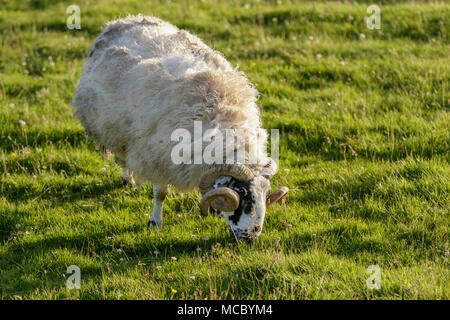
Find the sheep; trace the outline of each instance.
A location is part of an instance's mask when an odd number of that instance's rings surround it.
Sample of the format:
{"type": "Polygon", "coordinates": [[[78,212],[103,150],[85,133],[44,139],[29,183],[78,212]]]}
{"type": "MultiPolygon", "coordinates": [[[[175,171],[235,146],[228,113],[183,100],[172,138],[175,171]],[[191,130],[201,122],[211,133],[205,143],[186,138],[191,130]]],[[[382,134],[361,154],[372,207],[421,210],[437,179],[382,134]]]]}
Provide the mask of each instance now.
{"type": "MultiPolygon", "coordinates": [[[[205,45],[199,38],[156,17],[137,15],[119,19],[108,23],[89,49],[81,78],[72,102],[75,107],[75,114],[83,125],[87,136],[98,144],[114,153],[116,162],[123,170],[124,183],[133,183],[153,182],[154,207],[147,228],[158,228],[162,227],[163,204],[170,184],[182,191],[189,191],[198,187],[202,195],[200,207],[202,215],[214,212],[225,217],[231,234],[238,239],[252,239],[261,233],[266,209],[272,203],[283,200],[288,189],[284,187],[270,195],[270,180],[277,170],[277,165],[267,154],[264,147],[267,143],[267,134],[261,133],[260,113],[257,104],[258,92],[242,73],[236,69],[218,52],[205,45]],[[212,131],[218,133],[234,130],[247,138],[230,151],[247,150],[252,146],[248,137],[258,138],[259,151],[252,155],[257,159],[250,164],[248,155],[240,162],[229,163],[230,149],[224,155],[225,161],[212,163],[174,163],[171,150],[180,142],[172,139],[173,132],[179,128],[194,133],[194,123],[200,122],[203,132],[212,131]]],[[[203,143],[199,151],[206,151],[203,143]]]]}

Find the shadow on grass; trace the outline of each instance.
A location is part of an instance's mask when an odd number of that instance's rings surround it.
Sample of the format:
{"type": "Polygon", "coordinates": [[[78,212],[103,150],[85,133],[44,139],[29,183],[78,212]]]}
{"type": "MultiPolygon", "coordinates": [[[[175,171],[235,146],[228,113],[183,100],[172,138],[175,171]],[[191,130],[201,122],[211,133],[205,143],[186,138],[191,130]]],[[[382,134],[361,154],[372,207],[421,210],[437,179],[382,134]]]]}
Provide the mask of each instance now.
{"type": "Polygon", "coordinates": [[[304,252],[319,248],[325,251],[329,254],[349,258],[357,258],[361,253],[382,254],[387,251],[387,245],[380,241],[372,239],[364,239],[364,236],[370,232],[366,230],[363,230],[355,225],[351,225],[349,226],[343,226],[331,227],[321,231],[307,232],[300,234],[292,234],[286,239],[284,244],[285,248],[294,252],[304,252]]]}
{"type": "MultiPolygon", "coordinates": [[[[420,137],[422,136],[413,137],[405,142],[398,143],[392,146],[387,136],[382,144],[377,145],[369,144],[362,148],[357,145],[350,146],[349,138],[354,138],[355,142],[359,139],[359,134],[355,128],[349,128],[347,132],[339,134],[342,136],[329,136],[322,128],[309,128],[303,127],[298,123],[288,123],[280,122],[270,125],[274,128],[280,128],[282,140],[280,145],[295,153],[313,155],[324,161],[334,161],[345,160],[350,161],[357,158],[372,160],[381,160],[398,161],[410,157],[420,157],[426,159],[430,159],[435,156],[445,156],[448,152],[445,134],[443,130],[441,135],[420,137]]],[[[375,129],[369,129],[373,132],[378,132],[383,133],[383,131],[375,131],[375,129]]]]}
{"type": "MultiPolygon", "coordinates": [[[[89,199],[102,198],[115,190],[122,188],[122,183],[119,177],[114,182],[101,184],[95,183],[86,184],[80,181],[68,183],[58,183],[46,188],[41,188],[36,184],[22,184],[18,185],[11,183],[6,183],[2,184],[2,196],[10,202],[15,204],[15,208],[7,211],[0,212],[0,241],[4,241],[10,238],[11,234],[17,230],[16,225],[21,223],[23,219],[31,215],[26,209],[18,209],[21,203],[25,204],[39,200],[49,200],[53,202],[53,207],[70,203],[74,205],[77,201],[89,199]]],[[[104,202],[103,207],[112,207],[111,202],[104,202]]]]}
{"type": "MultiPolygon", "coordinates": [[[[168,243],[162,243],[158,240],[152,241],[145,240],[138,244],[131,247],[123,247],[118,244],[113,244],[109,237],[117,234],[116,230],[114,233],[103,232],[71,236],[53,236],[33,241],[10,245],[8,249],[0,255],[2,271],[0,279],[1,294],[6,296],[14,294],[25,295],[31,295],[38,288],[49,290],[65,286],[65,280],[62,276],[69,265],[79,263],[83,274],[83,281],[93,280],[99,283],[103,281],[103,272],[107,272],[108,268],[107,261],[114,272],[126,272],[133,268],[140,262],[145,262],[145,270],[152,271],[154,267],[171,261],[170,257],[174,256],[181,257],[198,255],[196,247],[203,247],[202,254],[211,253],[213,244],[231,240],[226,236],[220,236],[212,237],[208,242],[208,247],[205,247],[205,241],[198,239],[175,241],[168,243]],[[56,258],[46,262],[44,267],[33,266],[29,261],[37,261],[48,255],[68,249],[76,256],[73,262],[68,264],[56,258]],[[82,266],[83,262],[77,262],[87,258],[92,259],[102,266],[82,266]],[[120,258],[124,256],[128,257],[126,262],[120,262],[120,258]],[[30,281],[28,275],[35,275],[35,279],[30,281]],[[16,281],[25,274],[27,279],[16,281]],[[159,251],[161,255],[154,255],[155,250],[159,251]],[[107,257],[102,262],[99,257],[107,257]],[[121,253],[116,250],[120,247],[121,253]],[[44,272],[44,268],[50,272],[44,272]]],[[[121,229],[119,233],[136,232],[143,226],[135,224],[121,229]]],[[[100,296],[96,297],[89,294],[86,298],[101,298],[100,296]]]]}

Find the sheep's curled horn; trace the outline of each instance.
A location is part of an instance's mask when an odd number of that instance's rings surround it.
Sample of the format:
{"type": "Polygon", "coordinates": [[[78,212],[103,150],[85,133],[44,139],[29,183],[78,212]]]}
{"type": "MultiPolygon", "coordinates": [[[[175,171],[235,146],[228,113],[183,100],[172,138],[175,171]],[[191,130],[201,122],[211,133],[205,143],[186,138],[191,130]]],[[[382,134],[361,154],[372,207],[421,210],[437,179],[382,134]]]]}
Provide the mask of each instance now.
{"type": "MultiPolygon", "coordinates": [[[[231,164],[229,165],[212,165],[206,170],[202,176],[199,188],[203,197],[200,203],[200,207],[202,215],[207,215],[209,207],[211,206],[217,210],[229,212],[236,210],[238,207],[240,202],[240,198],[238,193],[230,188],[224,187],[220,187],[216,189],[212,189],[217,178],[221,176],[230,176],[241,181],[248,181],[254,179],[254,174],[247,166],[240,164],[231,164]]],[[[278,201],[280,204],[284,204],[284,200],[289,189],[284,186],[267,197],[266,204],[267,207],[278,201]]],[[[266,171],[262,174],[268,179],[271,179],[276,171],[277,165],[271,158],[269,163],[262,169],[266,171]]]]}
{"type": "MultiPolygon", "coordinates": [[[[283,205],[285,201],[286,195],[289,190],[286,186],[284,186],[280,188],[280,189],[273,193],[268,196],[266,200],[266,207],[268,207],[274,203],[277,202],[282,205],[283,205]]],[[[271,158],[269,158],[269,160],[267,164],[262,168],[261,173],[263,176],[270,180],[273,176],[277,170],[278,167],[275,161],[271,158]]]]}
{"type": "Polygon", "coordinates": [[[212,189],[217,178],[221,176],[230,176],[238,180],[243,181],[253,180],[254,176],[253,172],[247,167],[241,164],[232,164],[228,165],[212,165],[203,173],[199,187],[200,191],[203,196],[200,205],[202,215],[208,215],[208,210],[210,205],[217,210],[229,212],[236,210],[238,208],[240,200],[238,193],[230,188],[222,187],[216,189],[212,189]]]}

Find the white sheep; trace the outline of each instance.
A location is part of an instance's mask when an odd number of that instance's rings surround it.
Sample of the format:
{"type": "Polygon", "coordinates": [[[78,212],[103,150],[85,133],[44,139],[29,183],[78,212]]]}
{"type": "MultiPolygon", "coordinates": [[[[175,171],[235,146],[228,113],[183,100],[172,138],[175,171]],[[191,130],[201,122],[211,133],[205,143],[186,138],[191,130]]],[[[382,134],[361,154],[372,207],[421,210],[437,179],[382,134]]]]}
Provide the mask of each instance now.
{"type": "MultiPolygon", "coordinates": [[[[171,138],[175,129],[185,129],[194,134],[194,121],[201,121],[203,132],[209,129],[222,133],[230,129],[237,130],[246,137],[258,136],[261,147],[267,143],[267,136],[260,135],[261,122],[256,102],[258,93],[241,72],[234,69],[220,53],[211,49],[198,38],[158,18],[138,15],[109,22],[90,49],[73,103],[76,108],[76,115],[83,125],[88,136],[102,146],[112,151],[118,164],[123,168],[125,181],[133,182],[133,176],[139,182],[149,181],[153,182],[154,206],[148,227],[162,227],[163,202],[170,184],[181,190],[190,190],[198,186],[203,196],[200,206],[202,214],[207,214],[210,207],[221,213],[228,222],[231,233],[237,238],[249,238],[261,234],[266,206],[284,197],[288,189],[284,188],[269,196],[271,177],[276,173],[277,165],[267,155],[264,148],[257,148],[256,162],[248,163],[248,155],[242,163],[224,164],[188,163],[176,164],[172,158],[172,150],[179,143],[171,138]]],[[[233,149],[249,149],[249,140],[245,139],[243,143],[233,149]]],[[[206,149],[202,144],[200,152],[206,149]]],[[[224,157],[230,157],[229,151],[224,157]]]]}

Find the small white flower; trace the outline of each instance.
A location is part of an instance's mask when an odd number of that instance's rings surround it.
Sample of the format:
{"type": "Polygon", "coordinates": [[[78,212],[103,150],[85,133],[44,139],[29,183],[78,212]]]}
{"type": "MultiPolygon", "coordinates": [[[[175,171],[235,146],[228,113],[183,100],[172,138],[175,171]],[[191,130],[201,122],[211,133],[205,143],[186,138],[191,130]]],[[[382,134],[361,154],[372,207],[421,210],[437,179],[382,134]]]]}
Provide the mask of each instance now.
{"type": "Polygon", "coordinates": [[[161,269],[163,267],[159,265],[155,267],[157,268],[155,269],[161,269]]]}
{"type": "Polygon", "coordinates": [[[19,120],[18,122],[21,127],[24,127],[26,124],[26,122],[22,120],[19,120]]]}
{"type": "Polygon", "coordinates": [[[21,226],[22,225],[18,223],[15,225],[16,229],[19,229],[21,226]]]}
{"type": "Polygon", "coordinates": [[[210,237],[206,236],[202,238],[203,241],[207,241],[210,239],[208,238],[210,237]]]}
{"type": "Polygon", "coordinates": [[[197,247],[196,250],[198,252],[202,251],[203,250],[199,247],[197,247]]]}
{"type": "Polygon", "coordinates": [[[173,256],[172,255],[171,260],[176,261],[177,259],[177,258],[173,256]]]}
{"type": "Polygon", "coordinates": [[[189,279],[194,280],[195,280],[195,276],[190,276],[189,279]]]}
{"type": "Polygon", "coordinates": [[[157,250],[156,249],[153,253],[156,255],[159,255],[161,253],[157,250]]]}
{"type": "Polygon", "coordinates": [[[317,53],[315,57],[317,58],[315,59],[321,59],[322,57],[323,56],[319,53],[318,54],[317,53]]]}

